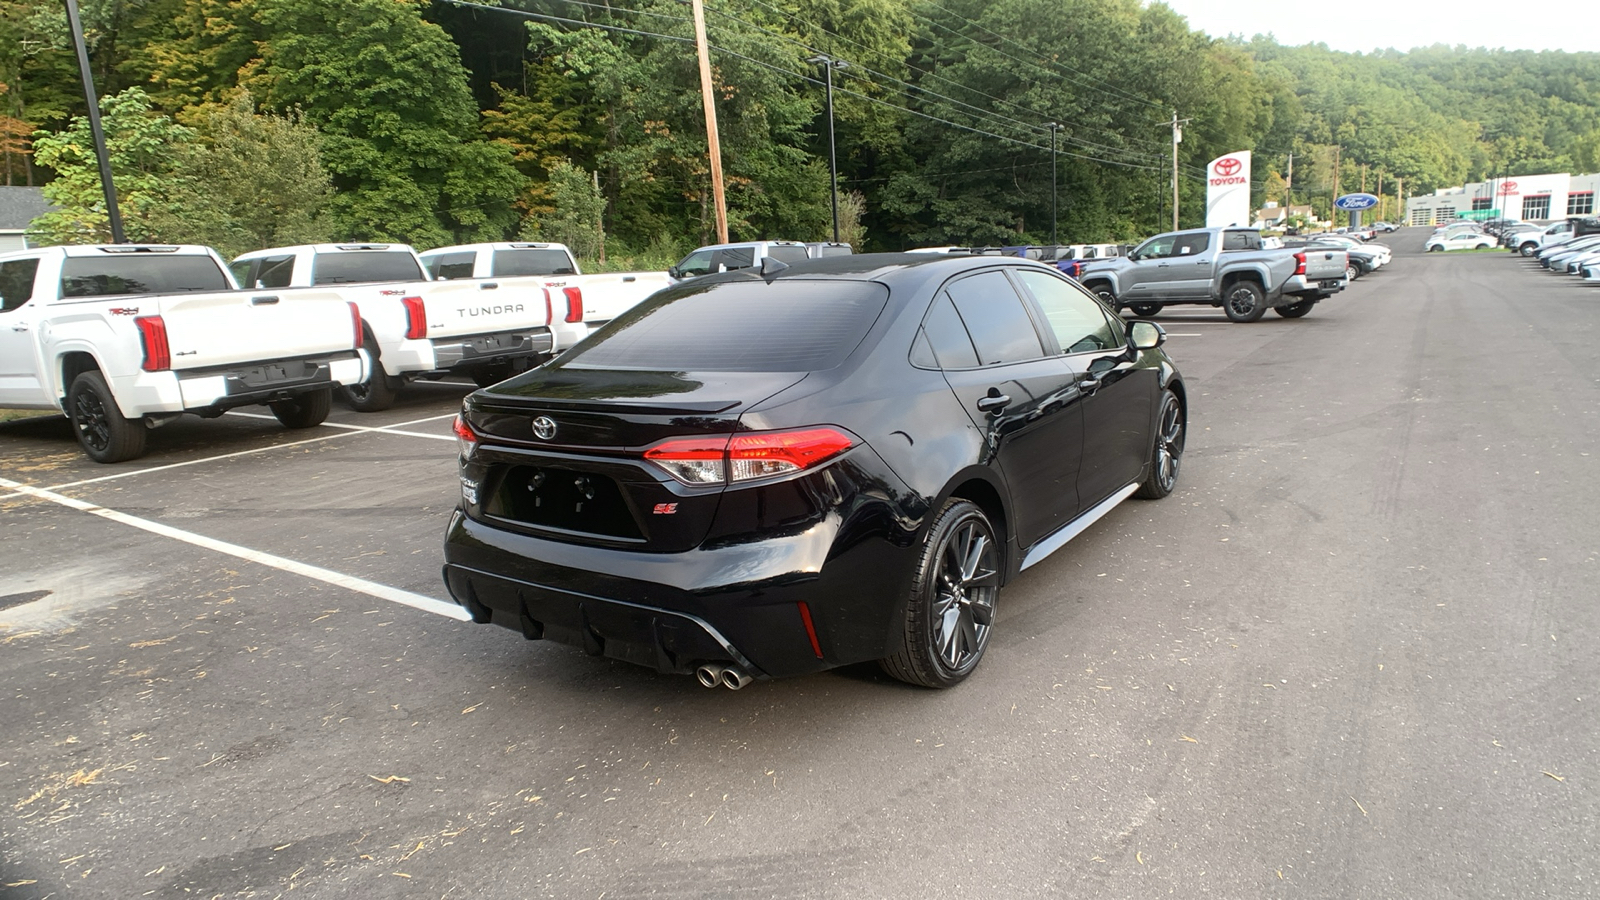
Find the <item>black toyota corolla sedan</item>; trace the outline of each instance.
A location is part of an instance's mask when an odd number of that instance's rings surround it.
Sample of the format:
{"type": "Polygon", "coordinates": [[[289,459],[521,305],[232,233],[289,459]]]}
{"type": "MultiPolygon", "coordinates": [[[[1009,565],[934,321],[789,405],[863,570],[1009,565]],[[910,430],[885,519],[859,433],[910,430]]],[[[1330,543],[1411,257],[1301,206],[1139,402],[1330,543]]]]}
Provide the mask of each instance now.
{"type": "Polygon", "coordinates": [[[878,254],[830,258],[710,276],[659,292],[551,363],[468,396],[459,420],[461,502],[447,529],[444,575],[449,591],[476,620],[672,673],[694,673],[707,686],[743,687],[753,679],[797,675],[874,659],[893,677],[928,687],[954,686],[975,669],[991,639],[999,589],[1132,495],[1156,499],[1173,491],[1187,431],[1187,394],[1154,322],[1127,324],[1079,286],[1043,264],[1009,258],[878,254]]]}

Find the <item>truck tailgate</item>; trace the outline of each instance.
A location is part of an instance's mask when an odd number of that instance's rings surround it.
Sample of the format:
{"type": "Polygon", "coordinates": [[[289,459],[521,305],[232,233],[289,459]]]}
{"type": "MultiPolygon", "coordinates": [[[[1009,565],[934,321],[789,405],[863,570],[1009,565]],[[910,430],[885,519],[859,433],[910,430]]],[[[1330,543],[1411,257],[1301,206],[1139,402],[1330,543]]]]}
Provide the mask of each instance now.
{"type": "Polygon", "coordinates": [[[617,317],[655,292],[670,286],[672,282],[665,272],[636,272],[632,273],[602,273],[564,278],[560,283],[579,287],[582,292],[584,310],[583,317],[586,322],[605,322],[617,317]]]}
{"type": "Polygon", "coordinates": [[[158,303],[170,348],[172,369],[185,370],[350,351],[355,347],[355,331],[350,306],[335,292],[319,289],[285,289],[229,292],[163,295],[158,303]]]}
{"type": "MultiPolygon", "coordinates": [[[[517,277],[451,280],[404,286],[404,294],[385,298],[386,302],[399,303],[401,296],[419,296],[423,298],[429,339],[548,327],[550,315],[541,279],[517,277]]],[[[384,288],[386,292],[393,292],[398,286],[391,285],[384,288]]]]}
{"type": "Polygon", "coordinates": [[[1309,281],[1340,279],[1345,275],[1347,257],[1344,251],[1318,248],[1307,248],[1302,251],[1305,256],[1305,277],[1309,281]]]}

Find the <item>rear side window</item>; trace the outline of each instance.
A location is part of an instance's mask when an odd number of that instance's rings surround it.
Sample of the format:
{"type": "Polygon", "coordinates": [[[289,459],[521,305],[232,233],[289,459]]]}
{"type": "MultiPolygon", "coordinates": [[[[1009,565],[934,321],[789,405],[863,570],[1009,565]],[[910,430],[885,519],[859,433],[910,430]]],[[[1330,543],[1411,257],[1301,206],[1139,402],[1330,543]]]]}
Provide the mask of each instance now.
{"type": "Polygon", "coordinates": [[[0,312],[9,312],[22,306],[30,300],[39,263],[39,258],[29,258],[6,261],[0,264],[0,312]]]}
{"type": "Polygon", "coordinates": [[[455,252],[423,257],[424,265],[430,276],[436,280],[448,280],[472,278],[476,259],[476,252],[472,251],[455,252]]]}
{"type": "Polygon", "coordinates": [[[716,266],[720,264],[730,271],[751,267],[754,263],[754,249],[750,247],[742,247],[740,248],[727,248],[715,251],[712,258],[712,271],[716,271],[716,266]]]}
{"type": "Polygon", "coordinates": [[[810,258],[807,249],[803,246],[776,246],[769,248],[768,256],[786,264],[792,265],[799,262],[803,262],[810,258]]]}
{"type": "Polygon", "coordinates": [[[563,357],[564,365],[579,368],[701,372],[796,372],[825,370],[839,365],[853,352],[884,308],[888,294],[882,285],[867,282],[779,280],[769,284],[761,281],[712,284],[694,283],[663,291],[618,318],[563,357]]]}
{"type": "Polygon", "coordinates": [[[1224,233],[1222,249],[1226,251],[1254,250],[1261,249],[1261,238],[1258,232],[1242,231],[1229,231],[1224,233]]]}
{"type": "Polygon", "coordinates": [[[1201,254],[1209,248],[1209,234],[1201,232],[1181,236],[1174,245],[1172,256],[1187,256],[1201,254]]]}
{"type": "Polygon", "coordinates": [[[232,290],[225,274],[217,262],[207,256],[136,256],[125,254],[108,254],[104,256],[69,256],[62,261],[61,292],[62,297],[91,297],[154,293],[203,292],[232,290]]]}
{"type": "Polygon", "coordinates": [[[497,277],[539,276],[552,275],[575,275],[572,258],[566,252],[548,248],[527,248],[525,249],[495,250],[492,260],[492,276],[497,277]]]}
{"type": "Polygon", "coordinates": [[[934,362],[938,367],[946,369],[976,368],[979,364],[977,353],[965,326],[947,294],[940,293],[923,322],[923,331],[934,356],[934,362]]]}
{"type": "Polygon", "coordinates": [[[963,278],[951,283],[946,290],[966,327],[983,365],[1017,362],[1041,357],[1045,354],[1038,334],[1021,298],[1001,271],[991,271],[963,278]]]}
{"type": "Polygon", "coordinates": [[[425,276],[413,254],[399,251],[342,251],[315,255],[312,280],[314,285],[395,282],[425,280],[425,276]]]}
{"type": "Polygon", "coordinates": [[[291,286],[295,258],[292,254],[259,259],[253,281],[249,282],[243,281],[239,282],[247,289],[264,288],[285,288],[291,286]]]}

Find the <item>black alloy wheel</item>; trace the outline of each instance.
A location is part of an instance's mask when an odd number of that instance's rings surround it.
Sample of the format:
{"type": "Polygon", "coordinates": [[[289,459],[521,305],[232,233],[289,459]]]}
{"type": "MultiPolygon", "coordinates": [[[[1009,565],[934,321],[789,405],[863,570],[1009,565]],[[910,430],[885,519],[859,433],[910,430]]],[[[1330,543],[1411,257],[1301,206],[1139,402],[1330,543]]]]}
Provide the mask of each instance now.
{"type": "Polygon", "coordinates": [[[882,668],[895,679],[930,688],[949,688],[966,678],[977,666],[986,650],[994,623],[995,604],[1000,581],[1000,552],[993,528],[981,508],[968,501],[955,498],[948,503],[929,530],[921,551],[916,581],[904,621],[904,644],[898,653],[881,661],[882,668]]]}
{"type": "Polygon", "coordinates": [[[342,386],[341,391],[346,401],[353,410],[364,412],[373,412],[385,410],[392,406],[396,397],[399,379],[390,378],[381,365],[381,351],[369,331],[359,351],[366,375],[363,381],[342,386]]]}
{"type": "Polygon", "coordinates": [[[123,417],[102,375],[96,370],[77,375],[69,388],[67,408],[75,433],[86,454],[97,463],[112,463],[131,459],[144,455],[148,431],[141,421],[123,417]]]}
{"type": "Polygon", "coordinates": [[[1113,309],[1119,308],[1116,299],[1108,284],[1101,282],[1093,282],[1084,286],[1105,304],[1113,309]]]}
{"type": "Polygon", "coordinates": [[[1160,303],[1132,303],[1128,308],[1132,310],[1137,317],[1148,318],[1153,317],[1159,313],[1162,307],[1160,303]]]}
{"type": "Polygon", "coordinates": [[[1298,318],[1303,317],[1309,313],[1318,301],[1314,299],[1307,299],[1288,305],[1275,307],[1274,311],[1280,316],[1286,318],[1298,318]]]}
{"type": "Polygon", "coordinates": [[[1171,389],[1163,391],[1161,409],[1157,424],[1148,477],[1135,494],[1142,499],[1160,499],[1169,495],[1175,487],[1179,472],[1186,436],[1186,415],[1182,403],[1171,389]]]}
{"type": "Polygon", "coordinates": [[[1267,308],[1262,290],[1254,281],[1239,280],[1233,283],[1225,289],[1223,308],[1228,318],[1235,323],[1247,323],[1257,321],[1264,315],[1267,308]]]}

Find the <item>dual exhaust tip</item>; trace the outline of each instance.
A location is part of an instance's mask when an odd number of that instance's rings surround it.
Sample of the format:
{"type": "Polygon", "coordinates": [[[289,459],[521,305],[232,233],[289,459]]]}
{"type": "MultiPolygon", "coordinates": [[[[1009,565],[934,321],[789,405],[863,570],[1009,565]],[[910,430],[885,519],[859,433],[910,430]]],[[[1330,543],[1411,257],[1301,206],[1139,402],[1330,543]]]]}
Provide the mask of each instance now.
{"type": "Polygon", "coordinates": [[[700,684],[707,688],[725,687],[737,691],[754,681],[753,677],[736,667],[709,663],[699,666],[696,670],[696,676],[700,684]]]}

